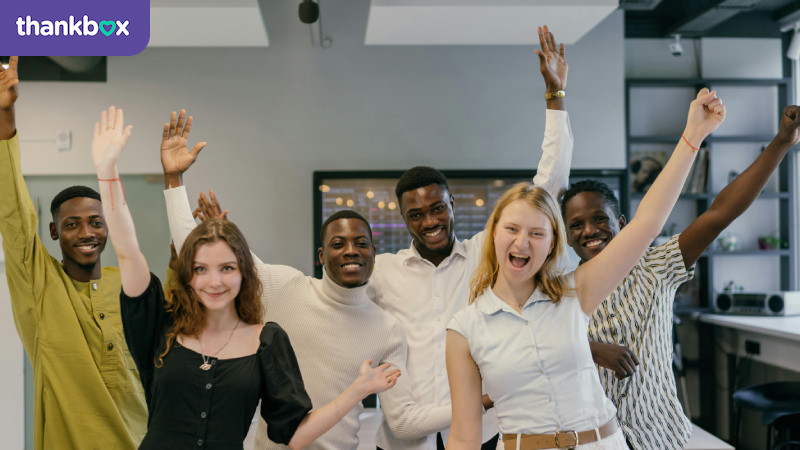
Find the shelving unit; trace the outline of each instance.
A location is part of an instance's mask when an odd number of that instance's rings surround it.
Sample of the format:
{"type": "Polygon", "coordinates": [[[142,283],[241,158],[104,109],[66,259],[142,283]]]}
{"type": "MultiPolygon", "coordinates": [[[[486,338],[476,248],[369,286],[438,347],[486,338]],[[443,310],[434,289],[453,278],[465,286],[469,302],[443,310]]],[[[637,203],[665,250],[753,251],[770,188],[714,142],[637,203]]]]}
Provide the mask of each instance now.
{"type": "MultiPolygon", "coordinates": [[[[658,151],[670,155],[684,128],[689,103],[703,86],[716,89],[726,106],[726,120],[714,134],[705,140],[704,145],[709,151],[709,159],[705,192],[681,195],[667,222],[676,224],[674,232],[682,231],[697,217],[709,208],[717,194],[727,185],[730,171],[742,172],[777,133],[781,113],[791,97],[791,80],[787,78],[772,79],[627,79],[626,84],[626,153],[629,163],[634,152],[658,151]]],[[[724,251],[716,244],[707,250],[697,262],[694,280],[683,285],[676,299],[675,313],[686,318],[713,311],[713,297],[731,281],[749,291],[797,289],[792,220],[797,196],[792,190],[793,182],[794,152],[790,151],[751,207],[720,235],[736,236],[738,245],[734,251],[724,251]],[[757,243],[758,236],[774,234],[789,244],[786,249],[760,250],[757,243]]],[[[716,373],[714,331],[711,325],[689,321],[681,335],[685,364],[698,390],[692,409],[694,422],[718,435],[726,428],[718,420],[716,373]],[[685,345],[684,337],[695,345],[685,345]]],[[[631,193],[627,204],[621,205],[632,214],[643,197],[642,193],[631,193]]],[[[630,174],[626,189],[631,190],[630,174]]]]}
{"type": "MultiPolygon", "coordinates": [[[[668,156],[681,138],[689,103],[703,86],[715,89],[726,104],[727,112],[726,122],[703,143],[710,153],[705,193],[682,194],[667,223],[675,223],[675,232],[682,231],[698,216],[708,209],[719,191],[728,183],[727,172],[744,170],[777,133],[781,112],[789,99],[791,80],[787,78],[774,79],[627,79],[626,84],[626,150],[627,160],[642,152],[662,152],[668,156]]],[[[792,241],[791,221],[796,195],[791,191],[793,155],[790,151],[749,211],[733,223],[721,236],[736,236],[737,246],[735,251],[722,251],[716,244],[706,251],[698,262],[695,279],[700,283],[695,304],[677,304],[680,312],[707,311],[712,308],[714,295],[730,280],[747,291],[797,289],[792,241]],[[786,249],[758,250],[757,238],[764,235],[776,235],[789,245],[786,249]]],[[[631,192],[629,198],[627,216],[631,218],[644,194],[631,192]]]]}

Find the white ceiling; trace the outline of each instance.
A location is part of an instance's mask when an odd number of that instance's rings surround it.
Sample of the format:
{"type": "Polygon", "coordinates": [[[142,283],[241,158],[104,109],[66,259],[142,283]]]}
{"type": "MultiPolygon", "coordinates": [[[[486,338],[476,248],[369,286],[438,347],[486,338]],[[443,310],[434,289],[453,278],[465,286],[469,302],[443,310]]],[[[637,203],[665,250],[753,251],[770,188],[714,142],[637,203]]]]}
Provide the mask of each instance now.
{"type": "Polygon", "coordinates": [[[545,24],[558,31],[558,40],[568,45],[573,44],[618,7],[618,0],[371,0],[365,40],[366,45],[538,45],[537,25],[545,24]]]}
{"type": "Polygon", "coordinates": [[[227,0],[223,2],[212,0],[151,0],[150,17],[150,38],[149,47],[267,47],[270,43],[257,0],[227,0]]]}
{"type": "MultiPolygon", "coordinates": [[[[573,44],[618,7],[618,0],[371,0],[365,30],[364,43],[368,45],[538,45],[536,25],[545,24],[557,30],[559,41],[568,45],[573,44]]],[[[268,33],[257,0],[151,0],[151,32],[150,47],[265,47],[269,45],[268,33]]],[[[299,4],[300,0],[281,0],[299,4]]],[[[286,20],[300,20],[295,17],[286,20]]]]}

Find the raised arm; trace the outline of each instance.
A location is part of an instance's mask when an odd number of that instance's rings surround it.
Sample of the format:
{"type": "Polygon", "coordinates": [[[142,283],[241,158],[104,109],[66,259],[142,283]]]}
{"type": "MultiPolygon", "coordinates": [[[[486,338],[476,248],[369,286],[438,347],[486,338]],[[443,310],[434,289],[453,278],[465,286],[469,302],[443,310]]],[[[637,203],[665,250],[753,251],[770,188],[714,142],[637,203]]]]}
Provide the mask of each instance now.
{"type": "Polygon", "coordinates": [[[186,117],[186,109],[181,109],[179,115],[172,111],[170,122],[164,124],[161,147],[161,159],[166,189],[178,187],[183,185],[182,176],[185,171],[189,169],[196,159],[199,153],[208,143],[199,141],[190,152],[187,145],[189,135],[193,121],[193,116],[186,117]]]}
{"type": "Polygon", "coordinates": [[[14,104],[19,95],[18,85],[19,81],[17,72],[18,60],[18,56],[11,56],[9,62],[9,67],[6,69],[0,65],[0,140],[8,140],[12,138],[16,132],[14,104]]]}
{"type": "Polygon", "coordinates": [[[698,94],[696,99],[691,102],[685,131],[666,165],[640,203],[636,216],[619,233],[600,254],[578,267],[575,273],[575,286],[583,311],[588,315],[592,314],[602,300],[610,294],[629,272],[661,230],[677,200],[701,142],[723,122],[725,114],[725,108],[715,92],[704,88],[698,94]]]}
{"type": "Polygon", "coordinates": [[[29,194],[22,174],[18,141],[15,126],[15,103],[19,95],[17,70],[18,57],[11,57],[8,69],[0,68],[0,231],[2,237],[2,250],[5,255],[5,271],[10,294],[11,308],[19,335],[26,350],[31,357],[35,354],[34,344],[37,338],[38,315],[42,302],[46,301],[43,295],[43,287],[50,258],[37,234],[38,218],[29,194]]]}
{"type": "Polygon", "coordinates": [[[354,407],[365,397],[374,393],[380,393],[393,387],[401,374],[399,370],[389,368],[390,364],[384,364],[374,368],[370,367],[372,360],[363,361],[357,379],[343,392],[332,401],[320,408],[314,410],[305,417],[293,435],[288,445],[292,450],[304,448],[327,431],[337,423],[354,407]]]}
{"type": "Polygon", "coordinates": [[[447,443],[447,449],[459,450],[464,449],[476,450],[481,448],[482,439],[482,381],[479,370],[470,353],[467,339],[458,332],[451,329],[447,331],[446,348],[446,364],[451,395],[452,409],[452,421],[450,433],[447,443]]]}
{"type": "Polygon", "coordinates": [[[166,202],[168,219],[172,239],[176,249],[180,250],[186,238],[196,225],[182,179],[183,173],[190,168],[195,161],[200,151],[206,146],[206,142],[199,142],[189,152],[187,144],[193,121],[193,116],[186,116],[186,112],[183,108],[179,114],[172,110],[170,121],[164,124],[160,154],[165,183],[165,189],[164,193],[166,202]]]}
{"type": "Polygon", "coordinates": [[[95,124],[92,146],[92,156],[98,179],[104,217],[109,230],[111,241],[118,258],[122,287],[125,294],[131,297],[136,297],[145,291],[150,281],[150,272],[146,261],[140,249],[136,235],[133,221],[126,203],[122,185],[116,165],[118,158],[131,134],[131,126],[124,127],[123,111],[112,106],[106,111],[102,112],[100,122],[95,124]]]}
{"type": "Polygon", "coordinates": [[[782,112],[779,131],[772,141],[754,162],[720,192],[715,198],[709,209],[702,214],[681,233],[678,241],[686,268],[692,266],[706,249],[728,225],[743,213],[757,197],[770,177],[790,148],[800,142],[800,106],[786,106],[782,112]]]}
{"type": "MultiPolygon", "coordinates": [[[[381,408],[390,430],[394,437],[401,440],[417,439],[431,434],[448,427],[451,421],[451,408],[450,404],[442,405],[418,405],[414,399],[409,379],[401,376],[394,388],[379,394],[381,408]]],[[[407,348],[405,333],[399,322],[396,321],[391,333],[394,341],[383,362],[388,363],[402,372],[406,372],[407,348]]]]}
{"type": "Polygon", "coordinates": [[[564,44],[557,44],[553,35],[546,26],[538,28],[541,49],[535,51],[539,58],[540,68],[545,84],[546,110],[546,120],[544,138],[542,145],[542,154],[533,183],[545,189],[557,198],[567,188],[573,148],[573,138],[567,112],[565,106],[565,94],[568,66],[565,59],[564,44]]]}

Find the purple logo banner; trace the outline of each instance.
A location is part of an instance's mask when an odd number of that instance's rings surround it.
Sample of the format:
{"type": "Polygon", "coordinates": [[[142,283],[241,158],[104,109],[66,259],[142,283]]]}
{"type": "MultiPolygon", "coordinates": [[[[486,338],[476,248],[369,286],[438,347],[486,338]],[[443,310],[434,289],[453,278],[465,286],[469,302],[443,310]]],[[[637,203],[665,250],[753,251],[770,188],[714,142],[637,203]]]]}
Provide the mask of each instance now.
{"type": "Polygon", "coordinates": [[[0,54],[27,56],[126,56],[138,54],[146,48],[150,37],[150,21],[149,0],[8,0],[0,11],[0,54]]]}

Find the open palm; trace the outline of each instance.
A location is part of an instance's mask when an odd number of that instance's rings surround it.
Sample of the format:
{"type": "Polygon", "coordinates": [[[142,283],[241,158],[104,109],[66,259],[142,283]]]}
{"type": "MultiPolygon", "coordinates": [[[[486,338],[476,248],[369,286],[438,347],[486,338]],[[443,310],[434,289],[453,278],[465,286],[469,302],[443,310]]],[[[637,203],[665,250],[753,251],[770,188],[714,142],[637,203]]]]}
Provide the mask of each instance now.
{"type": "Polygon", "coordinates": [[[195,161],[198,154],[205,146],[207,142],[201,142],[195,145],[193,149],[189,151],[187,146],[188,138],[193,119],[190,115],[187,120],[185,110],[181,110],[178,116],[174,110],[171,114],[171,119],[169,123],[165,123],[162,137],[161,150],[161,159],[163,170],[165,174],[181,174],[187,170],[195,161]]]}
{"type": "Polygon", "coordinates": [[[131,126],[125,127],[123,117],[123,110],[110,106],[108,110],[101,113],[101,121],[95,124],[94,137],[92,144],[92,156],[94,164],[97,169],[104,169],[112,167],[115,165],[121,152],[131,135],[131,126]]]}

